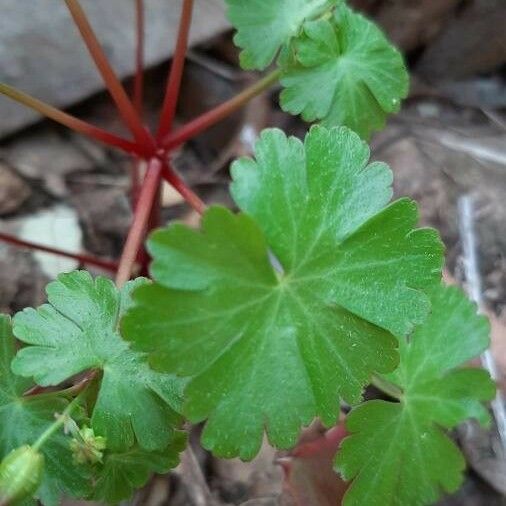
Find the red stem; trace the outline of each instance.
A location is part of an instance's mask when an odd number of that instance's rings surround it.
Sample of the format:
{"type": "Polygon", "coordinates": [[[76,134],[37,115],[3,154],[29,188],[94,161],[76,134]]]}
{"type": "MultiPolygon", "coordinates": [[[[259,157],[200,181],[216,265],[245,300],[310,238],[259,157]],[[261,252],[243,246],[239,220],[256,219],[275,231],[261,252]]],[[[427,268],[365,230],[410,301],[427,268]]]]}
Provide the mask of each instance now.
{"type": "Polygon", "coordinates": [[[184,182],[170,166],[164,164],[162,171],[162,176],[167,182],[173,186],[173,187],[197,213],[202,215],[205,211],[206,207],[204,203],[184,182]]]}
{"type": "MultiPolygon", "coordinates": [[[[139,117],[142,118],[143,110],[144,88],[144,55],[145,33],[144,27],[145,23],[144,0],[135,0],[136,16],[136,48],[135,63],[136,69],[134,78],[133,101],[134,106],[139,117]]],[[[139,159],[133,159],[130,171],[131,179],[131,208],[135,209],[140,189],[140,170],[143,160],[139,159]]]]}
{"type": "Polygon", "coordinates": [[[57,392],[61,395],[76,395],[83,391],[91,382],[96,377],[98,372],[97,369],[92,369],[85,373],[85,374],[78,382],[71,386],[63,390],[58,391],[54,390],[53,391],[54,387],[44,387],[39,385],[35,385],[28,390],[23,393],[23,396],[27,397],[40,395],[48,393],[57,392]]]}
{"type": "Polygon", "coordinates": [[[0,93],[6,96],[71,129],[77,132],[88,136],[111,147],[117,147],[130,154],[139,154],[143,151],[134,143],[103,130],[64,112],[31,96],[3,83],[0,83],[0,93]]]}
{"type": "MultiPolygon", "coordinates": [[[[155,197],[154,204],[151,210],[146,230],[145,236],[149,235],[150,232],[159,226],[160,222],[161,214],[161,207],[160,203],[161,197],[161,184],[158,188],[157,194],[155,197]]],[[[145,276],[149,275],[148,267],[149,265],[150,257],[144,245],[140,249],[137,257],[137,261],[140,266],[140,275],[145,276]]]]}
{"type": "Polygon", "coordinates": [[[131,101],[109,62],[82,8],[77,0],[65,0],[69,10],[95,63],[113,99],[117,106],[118,110],[126,125],[129,128],[137,142],[143,148],[145,153],[154,152],[154,142],[151,136],[144,127],[131,101]]]}
{"type": "Polygon", "coordinates": [[[135,211],[133,220],[123,251],[117,273],[116,280],[117,287],[123,286],[129,279],[139,251],[142,245],[145,235],[146,229],[154,202],[157,194],[161,179],[162,163],[159,159],[153,158],[149,162],[135,211]]]}
{"type": "Polygon", "coordinates": [[[269,74],[262,79],[231,99],[190,122],[175,132],[166,134],[160,144],[167,150],[172,150],[217,123],[245,105],[250,100],[261,93],[279,79],[281,74],[279,70],[269,74]]]}
{"type": "Polygon", "coordinates": [[[194,0],[184,0],[182,8],[177,41],[175,51],[169,76],[157,134],[157,139],[161,139],[167,135],[172,128],[173,121],[179,96],[182,77],[188,44],[188,38],[191,24],[194,0]]]}
{"type": "Polygon", "coordinates": [[[142,118],[143,106],[144,82],[144,57],[145,35],[144,27],[145,23],[144,0],[136,0],[136,71],[134,80],[133,103],[139,117],[142,118]]]}
{"type": "Polygon", "coordinates": [[[17,238],[8,234],[2,233],[0,231],[0,241],[16,246],[44,252],[59,256],[73,259],[79,261],[80,264],[90,265],[109,271],[116,272],[118,265],[114,262],[100,259],[91,255],[77,254],[39,244],[34,243],[17,238]]]}
{"type": "Polygon", "coordinates": [[[131,192],[130,196],[131,208],[135,209],[138,200],[139,194],[141,187],[141,179],[142,169],[145,163],[144,159],[136,158],[131,161],[130,172],[130,177],[131,185],[130,192],[131,192]]]}

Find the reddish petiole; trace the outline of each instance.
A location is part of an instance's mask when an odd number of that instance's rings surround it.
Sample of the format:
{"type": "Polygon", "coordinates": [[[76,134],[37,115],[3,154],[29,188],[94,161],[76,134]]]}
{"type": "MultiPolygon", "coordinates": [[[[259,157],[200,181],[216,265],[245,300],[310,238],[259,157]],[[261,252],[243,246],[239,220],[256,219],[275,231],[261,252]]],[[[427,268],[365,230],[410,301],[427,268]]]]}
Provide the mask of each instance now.
{"type": "Polygon", "coordinates": [[[193,8],[193,0],[183,0],[179,30],[172,66],[169,75],[158,128],[155,135],[149,132],[142,123],[144,76],[144,0],[136,0],[136,25],[137,47],[135,56],[136,68],[132,100],[128,95],[109,62],[78,0],[65,0],[70,13],[111,96],[125,125],[131,132],[133,140],[124,139],[81,120],[10,87],[0,83],[0,93],[5,95],[76,131],[114,148],[118,148],[133,156],[132,181],[132,204],[135,210],[132,223],[119,264],[101,260],[89,255],[80,255],[23,241],[1,233],[0,240],[16,245],[77,259],[82,263],[116,271],[117,285],[123,285],[130,277],[136,261],[141,261],[141,270],[146,272],[148,257],[142,250],[144,239],[151,229],[158,226],[159,206],[154,202],[160,198],[160,187],[162,179],[171,184],[194,210],[201,214],[205,211],[205,204],[185,183],[169,164],[170,156],[173,150],[236,111],[254,97],[272,85],[279,77],[279,72],[273,72],[225,103],[195,119],[177,131],[173,131],[173,122],[180,91],[193,8]],[[142,186],[139,182],[141,164],[147,164],[146,174],[142,186]]]}

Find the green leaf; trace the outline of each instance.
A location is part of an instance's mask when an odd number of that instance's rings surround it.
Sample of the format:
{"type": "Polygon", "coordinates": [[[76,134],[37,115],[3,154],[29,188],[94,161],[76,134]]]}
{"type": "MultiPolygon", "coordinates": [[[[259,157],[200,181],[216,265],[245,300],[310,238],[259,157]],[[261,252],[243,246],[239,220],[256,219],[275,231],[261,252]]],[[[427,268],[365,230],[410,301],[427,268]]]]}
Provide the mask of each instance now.
{"type": "MultiPolygon", "coordinates": [[[[15,352],[15,342],[12,335],[10,319],[6,316],[0,314],[0,460],[13,450],[26,444],[33,444],[38,438],[54,421],[54,414],[63,412],[68,404],[66,400],[50,395],[31,397],[23,397],[23,393],[33,385],[32,381],[16,376],[11,372],[10,364],[15,352]]],[[[69,494],[75,497],[84,497],[90,492],[90,475],[85,467],[75,465],[72,459],[72,454],[69,446],[70,438],[64,435],[62,430],[52,436],[41,449],[45,459],[42,484],[37,491],[36,496],[45,506],[56,506],[62,494],[69,494]]]]}
{"type": "Polygon", "coordinates": [[[284,110],[293,114],[301,114],[306,121],[322,120],[322,124],[329,126],[344,125],[351,128],[364,138],[368,138],[371,132],[383,128],[387,114],[399,111],[401,99],[408,95],[409,78],[401,54],[391,45],[377,26],[344,5],[339,5],[331,18],[308,22],[304,25],[303,34],[293,41],[292,48],[280,61],[283,74],[281,82],[285,89],[281,94],[281,105],[284,110]]]}
{"type": "Polygon", "coordinates": [[[304,21],[320,15],[336,4],[338,0],[247,0],[226,0],[228,8],[228,17],[233,26],[238,30],[234,40],[237,45],[243,49],[240,56],[241,66],[246,69],[264,69],[271,63],[282,46],[288,43],[290,39],[298,34],[304,21]]]}
{"type": "Polygon", "coordinates": [[[186,437],[184,433],[176,432],[173,440],[168,447],[162,450],[147,451],[136,445],[123,452],[107,453],[96,477],[94,500],[115,504],[130,497],[135,490],[145,485],[153,473],[164,474],[178,465],[179,461],[179,453],[184,450],[186,443],[186,437]]]}
{"type": "Polygon", "coordinates": [[[22,341],[30,345],[20,350],[13,362],[12,367],[15,373],[27,377],[33,376],[39,385],[56,385],[68,378],[87,369],[100,369],[103,376],[91,420],[92,426],[96,434],[106,437],[108,447],[115,450],[124,450],[133,445],[136,438],[140,446],[147,450],[164,449],[173,436],[174,427],[181,422],[177,412],[180,408],[182,383],[172,376],[153,372],[146,363],[144,355],[131,350],[119,333],[118,322],[131,303],[130,294],[134,287],[146,284],[146,280],[141,279],[128,283],[120,293],[109,279],[98,277],[95,281],[85,270],[60,275],[56,281],[49,284],[47,290],[49,304],[45,304],[36,310],[29,307],[14,317],[14,334],[22,341]]]}
{"type": "Polygon", "coordinates": [[[396,341],[389,331],[403,335],[426,317],[430,302],[419,289],[439,279],[443,253],[437,234],[431,230],[412,230],[418,216],[413,202],[401,200],[383,209],[391,196],[391,173],[384,164],[367,164],[369,153],[367,146],[351,130],[314,127],[304,143],[277,130],[264,131],[256,147],[256,160],[244,159],[233,165],[233,196],[245,213],[236,215],[220,207],[211,208],[203,217],[201,232],[176,224],[153,234],[147,245],[154,259],[152,274],[157,283],[136,289],[134,299],[138,304],[123,319],[124,335],[139,348],[150,352],[153,367],[183,376],[193,376],[185,392],[184,412],[194,423],[209,418],[203,433],[203,444],[219,455],[252,458],[258,451],[264,427],[272,444],[285,448],[295,443],[300,427],[319,415],[326,424],[335,423],[339,412],[339,396],[355,404],[373,371],[386,372],[397,366],[396,341]]]}
{"type": "Polygon", "coordinates": [[[439,287],[431,288],[432,313],[426,323],[416,329],[410,339],[401,341],[399,368],[387,378],[403,389],[403,395],[399,403],[378,400],[365,403],[354,409],[348,417],[347,428],[352,435],[345,439],[337,456],[336,465],[345,478],[354,480],[345,497],[344,505],[396,506],[425,505],[434,503],[443,491],[449,493],[457,490],[461,483],[465,460],[457,447],[443,431],[473,417],[485,425],[490,417],[481,402],[494,398],[495,387],[488,374],[480,369],[460,367],[463,363],[480,354],[488,345],[489,324],[485,318],[476,314],[476,308],[457,288],[439,287]]]}

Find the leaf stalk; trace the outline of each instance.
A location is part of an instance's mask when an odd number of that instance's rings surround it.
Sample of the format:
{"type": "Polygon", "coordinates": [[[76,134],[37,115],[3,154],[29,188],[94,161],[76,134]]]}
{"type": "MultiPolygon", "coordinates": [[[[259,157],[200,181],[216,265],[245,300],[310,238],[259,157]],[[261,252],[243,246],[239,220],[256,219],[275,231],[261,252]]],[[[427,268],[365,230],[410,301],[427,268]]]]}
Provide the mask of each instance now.
{"type": "Polygon", "coordinates": [[[67,251],[20,239],[8,234],[0,232],[0,241],[20,247],[52,254],[59,256],[76,260],[81,264],[94,266],[108,271],[115,272],[117,269],[117,263],[101,259],[91,255],[72,253],[67,251]]]}
{"type": "Polygon", "coordinates": [[[143,109],[144,87],[144,61],[145,39],[145,9],[144,0],[135,0],[136,10],[136,68],[134,80],[133,101],[134,106],[139,118],[142,118],[143,109]]]}
{"type": "Polygon", "coordinates": [[[65,0],[67,6],[95,64],[111,96],[112,97],[125,124],[130,130],[139,145],[147,152],[155,150],[154,140],[144,127],[138,115],[123,86],[116,75],[97,38],[82,8],[77,0],[65,0]]]}
{"type": "Polygon", "coordinates": [[[390,397],[397,400],[402,400],[403,396],[402,390],[396,385],[390,382],[378,374],[374,374],[371,381],[371,384],[384,393],[390,397]]]}
{"type": "Polygon", "coordinates": [[[168,165],[164,165],[162,171],[162,176],[184,199],[198,214],[202,215],[206,208],[205,204],[184,182],[173,169],[173,168],[168,165]]]}
{"type": "Polygon", "coordinates": [[[188,40],[192,17],[194,0],[184,0],[182,10],[176,47],[168,80],[157,135],[157,139],[162,139],[171,131],[177,103],[179,97],[181,84],[188,44],[188,40]]]}
{"type": "Polygon", "coordinates": [[[15,101],[32,109],[44,116],[57,122],[79,133],[83,134],[109,146],[118,148],[130,154],[142,155],[142,150],[137,144],[108,132],[92,125],[48,104],[14,88],[4,83],[0,83],[0,93],[10,98],[15,101]]]}
{"type": "Polygon", "coordinates": [[[234,97],[213,109],[191,121],[173,133],[165,136],[161,142],[161,146],[167,151],[171,151],[206,130],[233,113],[242,107],[253,98],[257,96],[274,84],[281,76],[281,71],[278,69],[268,74],[262,79],[250,86],[234,97]]]}
{"type": "Polygon", "coordinates": [[[66,408],[61,414],[57,415],[56,420],[43,432],[32,446],[33,450],[39,451],[44,444],[64,425],[67,419],[75,408],[77,407],[79,403],[81,398],[81,394],[72,400],[66,408]]]}
{"type": "Polygon", "coordinates": [[[130,278],[133,267],[145,236],[145,232],[158,190],[160,183],[162,171],[162,162],[156,158],[152,158],[149,163],[141,189],[135,210],[134,217],[123,251],[120,261],[116,277],[116,283],[118,287],[122,287],[130,278]]]}

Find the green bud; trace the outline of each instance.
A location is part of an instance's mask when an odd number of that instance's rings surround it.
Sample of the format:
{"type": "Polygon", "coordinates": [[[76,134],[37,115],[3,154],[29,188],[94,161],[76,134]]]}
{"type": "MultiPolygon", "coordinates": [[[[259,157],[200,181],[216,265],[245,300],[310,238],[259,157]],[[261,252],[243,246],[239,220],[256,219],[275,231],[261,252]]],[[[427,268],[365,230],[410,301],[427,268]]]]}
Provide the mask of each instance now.
{"type": "Polygon", "coordinates": [[[0,505],[6,504],[13,505],[24,499],[33,495],[41,483],[43,471],[44,461],[43,455],[29,446],[25,445],[10,452],[3,460],[0,465],[0,505]]]}
{"type": "Polygon", "coordinates": [[[72,451],[74,460],[78,464],[82,464],[89,463],[93,464],[102,462],[103,452],[106,448],[106,439],[103,437],[95,435],[93,429],[85,426],[83,428],[74,433],[74,437],[70,443],[70,447],[72,451]]]}

